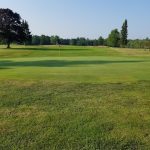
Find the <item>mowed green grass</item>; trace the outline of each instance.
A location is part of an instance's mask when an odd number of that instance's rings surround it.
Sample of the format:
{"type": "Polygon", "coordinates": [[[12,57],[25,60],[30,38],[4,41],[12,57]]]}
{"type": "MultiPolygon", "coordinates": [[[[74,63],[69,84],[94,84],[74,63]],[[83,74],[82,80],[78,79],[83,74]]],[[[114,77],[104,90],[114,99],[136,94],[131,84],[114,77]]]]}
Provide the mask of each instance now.
{"type": "Polygon", "coordinates": [[[150,149],[150,60],[150,52],[144,50],[118,49],[103,47],[97,47],[49,46],[13,46],[9,51],[2,46],[0,48],[0,149],[54,149],[59,150],[63,149],[67,150],[74,149],[93,150],[97,149],[108,150],[112,149],[116,150],[125,149],[150,149]]]}

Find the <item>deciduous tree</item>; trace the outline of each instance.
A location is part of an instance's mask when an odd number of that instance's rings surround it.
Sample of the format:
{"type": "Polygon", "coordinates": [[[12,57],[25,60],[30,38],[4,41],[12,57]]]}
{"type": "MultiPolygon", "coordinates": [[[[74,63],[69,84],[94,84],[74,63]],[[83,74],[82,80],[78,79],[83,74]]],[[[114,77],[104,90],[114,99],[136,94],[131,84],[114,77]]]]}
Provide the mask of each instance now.
{"type": "Polygon", "coordinates": [[[107,40],[107,45],[113,47],[119,47],[120,45],[120,32],[119,34],[118,29],[113,29],[115,30],[112,30],[110,34],[109,35],[109,36],[107,40]]]}
{"type": "Polygon", "coordinates": [[[0,9],[0,37],[1,39],[6,41],[7,45],[7,48],[10,48],[10,44],[13,42],[18,42],[20,43],[26,41],[30,34],[29,29],[29,27],[26,21],[23,21],[18,13],[16,13],[9,9],[0,9]]]}

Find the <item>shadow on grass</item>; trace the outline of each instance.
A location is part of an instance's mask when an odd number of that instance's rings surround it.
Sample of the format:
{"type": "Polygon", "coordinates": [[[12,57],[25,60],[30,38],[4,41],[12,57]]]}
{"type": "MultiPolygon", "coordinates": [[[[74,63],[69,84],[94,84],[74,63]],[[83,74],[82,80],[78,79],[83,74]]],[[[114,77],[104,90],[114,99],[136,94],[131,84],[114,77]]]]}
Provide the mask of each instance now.
{"type": "Polygon", "coordinates": [[[82,65],[86,66],[87,65],[94,65],[111,64],[128,63],[134,63],[145,62],[143,61],[75,61],[59,60],[41,60],[39,61],[24,61],[20,62],[8,61],[0,61],[0,67],[1,69],[5,68],[16,67],[65,67],[82,65]]]}
{"type": "Polygon", "coordinates": [[[12,68],[4,67],[0,67],[0,70],[5,69],[10,69],[12,68]]]}
{"type": "Polygon", "coordinates": [[[18,48],[12,48],[8,49],[6,48],[2,48],[0,49],[7,50],[19,50],[22,51],[20,50],[27,51],[31,51],[29,50],[34,51],[61,51],[59,50],[64,51],[80,51],[91,50],[93,49],[87,48],[64,48],[63,46],[61,47],[32,47],[18,48]]]}

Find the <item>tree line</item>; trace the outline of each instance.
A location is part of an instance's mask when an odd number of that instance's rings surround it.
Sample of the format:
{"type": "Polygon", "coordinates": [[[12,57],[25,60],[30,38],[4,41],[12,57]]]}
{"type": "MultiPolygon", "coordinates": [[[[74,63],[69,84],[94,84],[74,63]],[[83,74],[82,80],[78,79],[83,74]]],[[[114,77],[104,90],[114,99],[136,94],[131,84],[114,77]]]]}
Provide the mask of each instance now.
{"type": "MultiPolygon", "coordinates": [[[[39,36],[37,35],[33,35],[30,41],[26,41],[18,44],[33,45],[66,45],[83,46],[107,46],[116,47],[121,47],[118,41],[119,40],[115,40],[111,43],[110,44],[111,40],[110,42],[107,37],[107,39],[102,38],[104,37],[100,37],[97,39],[93,39],[83,38],[65,39],[61,38],[58,36],[49,36],[43,35],[39,36]],[[111,44],[115,44],[113,45],[111,44]]],[[[139,39],[131,40],[129,39],[126,46],[124,47],[131,48],[140,48],[149,49],[150,47],[150,39],[148,38],[144,39],[139,39]]],[[[6,41],[2,40],[0,40],[0,44],[6,44],[6,41]]],[[[13,43],[16,44],[16,42],[13,43]]]]}
{"type": "Polygon", "coordinates": [[[42,36],[33,35],[32,38],[32,40],[30,44],[33,45],[70,45],[85,46],[92,46],[105,45],[105,39],[101,37],[100,37],[97,39],[93,39],[93,40],[86,38],[83,37],[71,39],[67,39],[61,38],[58,36],[52,36],[40,35],[42,36]]]}
{"type": "Polygon", "coordinates": [[[86,46],[103,46],[120,47],[126,47],[128,42],[128,24],[126,19],[125,22],[123,24],[122,29],[120,33],[119,32],[117,29],[112,30],[107,39],[105,39],[101,36],[97,39],[90,39],[82,37],[78,38],[70,39],[65,39],[61,38],[58,36],[52,36],[40,35],[42,36],[34,35],[32,36],[32,40],[27,44],[36,45],[69,45],[86,46]]]}
{"type": "Polygon", "coordinates": [[[150,39],[138,40],[128,40],[128,24],[127,20],[124,21],[122,27],[120,31],[117,29],[112,30],[108,37],[109,38],[104,38],[101,36],[97,39],[90,39],[82,37],[75,38],[71,39],[67,39],[61,38],[58,36],[54,36],[40,35],[42,36],[35,35],[31,35],[31,33],[29,29],[29,26],[27,21],[22,19],[20,15],[16,13],[9,9],[0,9],[0,44],[7,44],[7,48],[10,48],[10,44],[13,43],[17,44],[34,45],[68,45],[87,46],[101,46],[120,47],[139,48],[150,48],[150,39]]]}
{"type": "Polygon", "coordinates": [[[32,45],[66,45],[83,46],[105,46],[118,47],[135,48],[139,48],[150,49],[150,40],[149,38],[143,39],[127,40],[127,44],[124,46],[120,45],[120,39],[119,32],[115,30],[113,30],[109,36],[109,38],[105,39],[101,36],[97,39],[93,39],[93,40],[87,38],[83,38],[65,39],[61,38],[58,36],[49,36],[43,35],[39,36],[35,35],[32,36],[32,40],[25,44],[32,45]],[[113,37],[114,35],[115,37],[115,38],[113,37]]]}
{"type": "Polygon", "coordinates": [[[133,40],[129,40],[127,46],[129,48],[137,48],[150,49],[150,39],[148,38],[144,39],[139,39],[133,40]]]}

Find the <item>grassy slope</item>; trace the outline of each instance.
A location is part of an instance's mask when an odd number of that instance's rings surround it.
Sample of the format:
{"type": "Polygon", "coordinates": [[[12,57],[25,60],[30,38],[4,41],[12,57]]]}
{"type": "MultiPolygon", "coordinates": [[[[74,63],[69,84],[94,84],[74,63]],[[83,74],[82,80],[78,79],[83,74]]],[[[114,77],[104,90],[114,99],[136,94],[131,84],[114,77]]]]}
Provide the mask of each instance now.
{"type": "Polygon", "coordinates": [[[121,49],[102,48],[80,47],[19,47],[14,46],[12,50],[0,49],[0,137],[0,149],[150,149],[150,108],[149,94],[150,88],[150,53],[143,50],[126,51],[121,49]]]}

